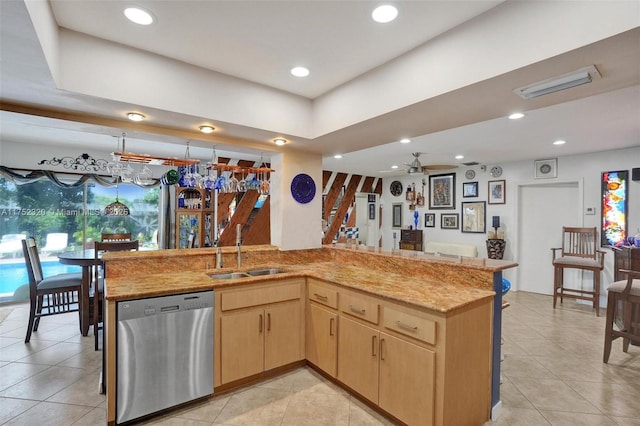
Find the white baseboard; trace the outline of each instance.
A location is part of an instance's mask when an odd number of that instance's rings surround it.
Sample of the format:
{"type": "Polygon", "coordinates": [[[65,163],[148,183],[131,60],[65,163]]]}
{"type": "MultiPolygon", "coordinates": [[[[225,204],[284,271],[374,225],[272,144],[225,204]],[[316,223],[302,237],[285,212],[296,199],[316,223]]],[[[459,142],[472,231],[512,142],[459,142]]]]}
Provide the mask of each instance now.
{"type": "Polygon", "coordinates": [[[491,420],[494,421],[498,419],[502,413],[502,400],[498,401],[496,405],[492,407],[491,414],[491,420]]]}

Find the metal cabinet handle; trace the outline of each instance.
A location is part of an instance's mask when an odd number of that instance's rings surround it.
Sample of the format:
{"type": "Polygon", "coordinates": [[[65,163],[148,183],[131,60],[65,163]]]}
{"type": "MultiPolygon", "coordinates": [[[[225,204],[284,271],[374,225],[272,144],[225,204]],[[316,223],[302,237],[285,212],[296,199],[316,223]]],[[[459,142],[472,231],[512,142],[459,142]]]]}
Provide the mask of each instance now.
{"type": "Polygon", "coordinates": [[[321,300],[327,301],[328,299],[328,297],[323,295],[321,295],[317,293],[313,293],[313,295],[317,298],[321,300]]]}
{"type": "Polygon", "coordinates": [[[329,329],[329,335],[332,336],[334,335],[333,328],[334,320],[335,320],[334,318],[330,318],[329,329]]]}
{"type": "Polygon", "coordinates": [[[259,316],[259,333],[262,333],[263,331],[263,316],[261,313],[259,316]]]}
{"type": "Polygon", "coordinates": [[[377,336],[373,335],[375,336],[372,336],[372,355],[374,358],[377,354],[376,355],[377,340],[377,336]]]}
{"type": "Polygon", "coordinates": [[[365,308],[361,308],[353,305],[349,305],[349,309],[353,312],[361,314],[364,314],[365,312],[365,308]]]}
{"type": "Polygon", "coordinates": [[[384,350],[385,340],[383,337],[380,341],[380,360],[385,360],[384,355],[384,350]]]}
{"type": "Polygon", "coordinates": [[[402,322],[398,320],[397,319],[396,324],[399,328],[402,328],[410,331],[415,332],[418,330],[418,326],[412,326],[408,324],[402,322]]]}
{"type": "Polygon", "coordinates": [[[271,329],[271,317],[270,313],[267,313],[267,331],[270,331],[271,329]]]}

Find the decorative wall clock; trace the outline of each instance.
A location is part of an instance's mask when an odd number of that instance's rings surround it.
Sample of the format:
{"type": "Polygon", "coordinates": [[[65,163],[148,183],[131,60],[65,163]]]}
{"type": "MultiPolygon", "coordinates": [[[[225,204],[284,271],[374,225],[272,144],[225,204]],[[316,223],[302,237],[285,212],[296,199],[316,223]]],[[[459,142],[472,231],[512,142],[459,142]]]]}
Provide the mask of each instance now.
{"type": "Polygon", "coordinates": [[[397,181],[393,181],[390,185],[390,191],[392,195],[397,196],[401,195],[403,191],[403,187],[401,182],[396,180],[397,181]]]}

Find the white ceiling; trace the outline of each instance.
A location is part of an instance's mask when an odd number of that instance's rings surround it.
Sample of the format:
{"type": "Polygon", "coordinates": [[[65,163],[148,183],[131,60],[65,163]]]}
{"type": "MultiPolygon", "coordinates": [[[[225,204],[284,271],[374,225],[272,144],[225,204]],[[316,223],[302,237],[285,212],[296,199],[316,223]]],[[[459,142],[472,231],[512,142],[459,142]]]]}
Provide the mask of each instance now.
{"type": "MultiPolygon", "coordinates": [[[[283,133],[292,142],[286,149],[302,149],[323,154],[325,169],[377,176],[391,176],[390,165],[412,162],[411,152],[422,152],[422,164],[452,164],[469,161],[491,164],[606,150],[640,145],[640,18],[635,29],[477,82],[409,105],[390,105],[387,111],[311,138],[283,133]],[[596,65],[604,77],[586,86],[526,102],[512,93],[513,88],[592,64],[596,65]],[[513,110],[527,111],[524,120],[510,121],[503,116],[513,110]],[[550,143],[559,138],[567,140],[567,144],[557,148],[550,143]],[[413,140],[404,146],[396,141],[407,135],[413,140]],[[343,160],[332,159],[334,153],[343,153],[343,160]],[[453,160],[455,154],[465,154],[464,160],[453,160]]],[[[114,0],[70,1],[49,1],[55,26],[172,59],[300,97],[315,112],[318,101],[377,73],[393,79],[391,65],[425,46],[462,31],[472,32],[479,23],[497,17],[503,8],[519,7],[508,1],[398,1],[400,16],[392,24],[376,24],[368,17],[376,1],[199,1],[155,0],[134,2],[152,12],[158,23],[144,28],[124,20],[121,9],[130,2],[114,0]],[[289,69],[297,64],[309,67],[312,74],[304,80],[290,76],[289,69]]],[[[43,31],[22,1],[1,2],[0,94],[0,138],[8,141],[62,145],[79,152],[85,145],[112,151],[116,145],[113,137],[126,129],[129,150],[160,156],[183,156],[186,139],[192,140],[192,156],[207,158],[215,145],[220,155],[250,159],[279,151],[269,141],[278,134],[277,124],[261,128],[241,122],[227,122],[205,114],[188,114],[151,105],[135,105],[111,96],[98,97],[57,88],[51,61],[41,43],[43,31]],[[142,110],[154,122],[136,126],[122,120],[122,110],[142,110]],[[204,120],[212,122],[219,130],[210,138],[191,131],[204,120]]],[[[113,65],[114,81],[126,62],[113,65]]]]}

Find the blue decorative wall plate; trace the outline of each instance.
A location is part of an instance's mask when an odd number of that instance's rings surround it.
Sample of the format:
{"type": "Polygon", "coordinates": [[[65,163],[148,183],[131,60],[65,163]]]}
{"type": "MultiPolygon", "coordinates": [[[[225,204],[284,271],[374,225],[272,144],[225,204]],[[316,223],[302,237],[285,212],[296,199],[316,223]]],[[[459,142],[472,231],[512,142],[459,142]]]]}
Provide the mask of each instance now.
{"type": "Polygon", "coordinates": [[[291,192],[294,199],[298,202],[304,204],[308,203],[314,198],[316,190],[315,182],[313,180],[308,174],[300,173],[293,178],[291,185],[291,192]]]}

